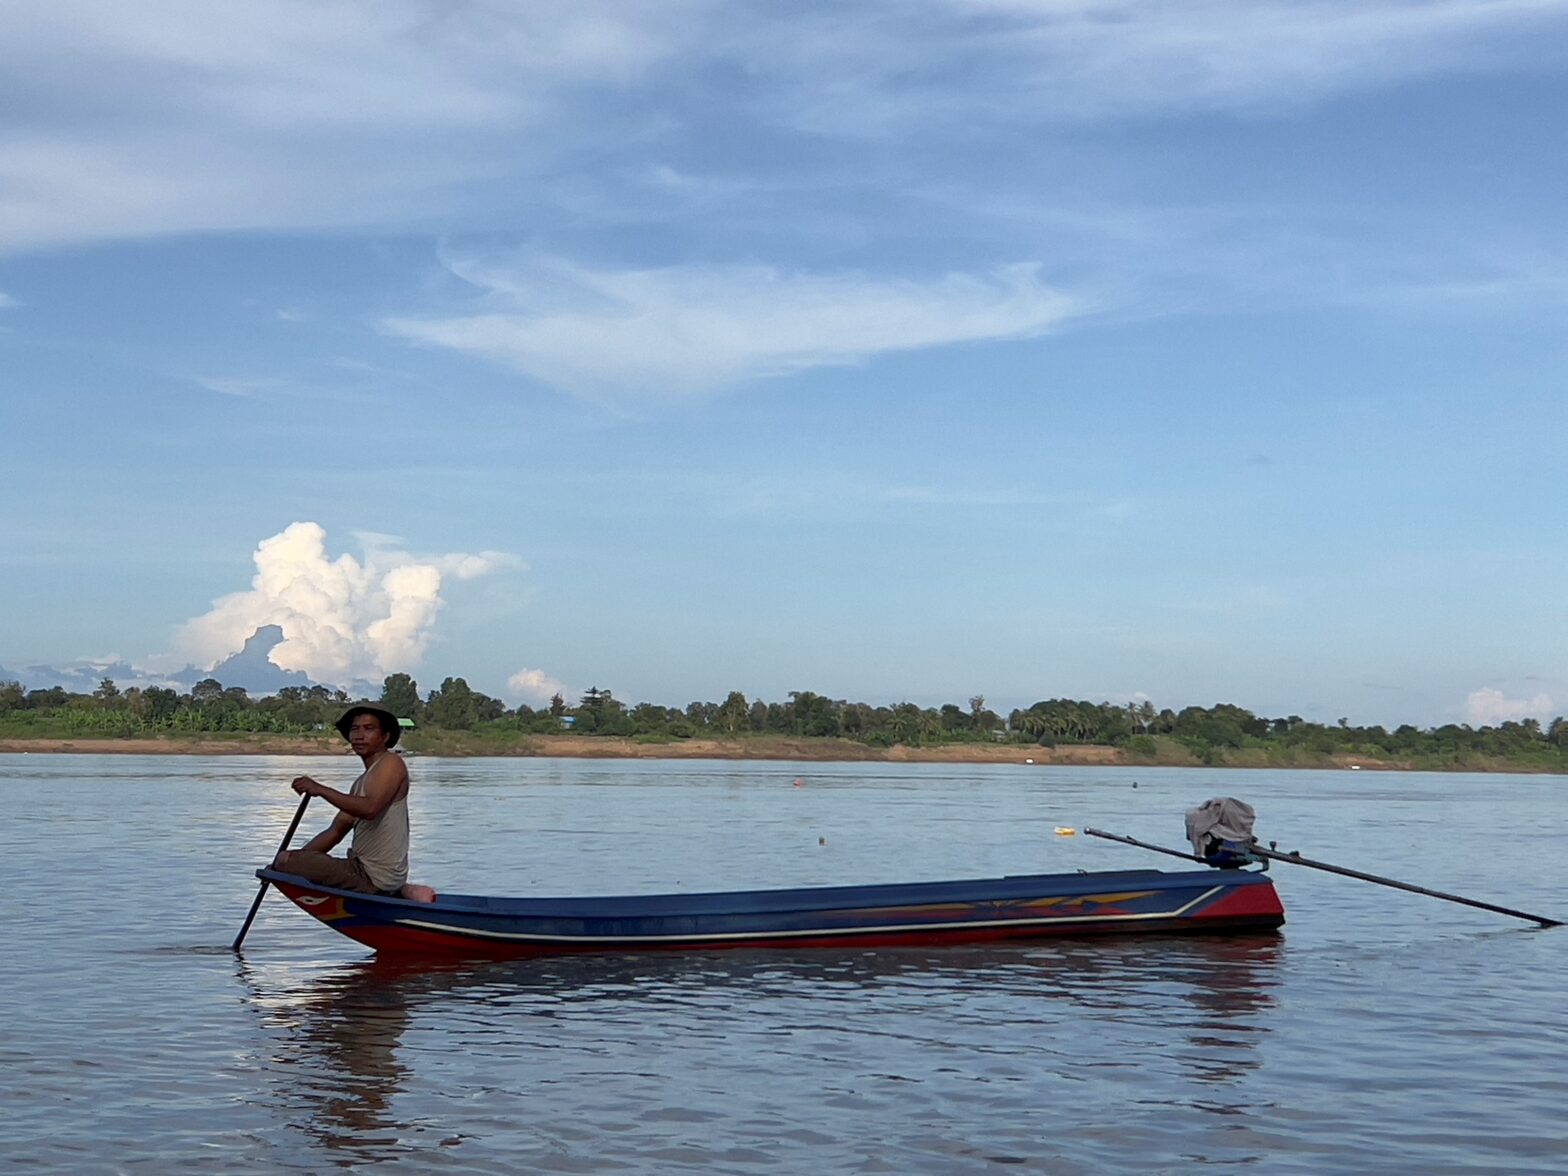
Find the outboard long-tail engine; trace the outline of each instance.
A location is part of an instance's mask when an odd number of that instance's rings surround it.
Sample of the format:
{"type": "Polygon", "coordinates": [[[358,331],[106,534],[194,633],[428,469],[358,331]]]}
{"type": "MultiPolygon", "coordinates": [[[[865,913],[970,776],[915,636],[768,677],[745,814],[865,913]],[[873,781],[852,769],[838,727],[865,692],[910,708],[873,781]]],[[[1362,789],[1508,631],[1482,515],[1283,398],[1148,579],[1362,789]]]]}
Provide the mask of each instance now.
{"type": "Polygon", "coordinates": [[[1250,852],[1257,840],[1253,833],[1255,811],[1249,804],[1234,798],[1212,798],[1185,814],[1186,833],[1196,855],[1212,866],[1232,869],[1257,862],[1267,871],[1269,861],[1250,852]]]}

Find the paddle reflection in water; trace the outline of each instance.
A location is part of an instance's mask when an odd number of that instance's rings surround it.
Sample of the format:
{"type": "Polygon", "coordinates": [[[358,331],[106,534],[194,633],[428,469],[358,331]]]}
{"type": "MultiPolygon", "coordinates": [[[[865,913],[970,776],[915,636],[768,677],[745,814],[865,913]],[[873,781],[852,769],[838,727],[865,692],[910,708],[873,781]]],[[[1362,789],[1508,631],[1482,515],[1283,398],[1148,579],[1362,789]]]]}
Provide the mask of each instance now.
{"type": "Polygon", "coordinates": [[[304,1115],[304,1127],[319,1145],[372,1160],[397,1147],[411,1127],[392,1115],[393,1100],[406,1088],[411,1073],[398,1054],[411,1020],[410,991],[397,975],[369,961],[328,972],[303,983],[291,976],[279,986],[272,981],[278,969],[256,969],[241,963],[238,973],[250,991],[250,1003],[261,1012],[263,1025],[275,1041],[268,1071],[278,1089],[276,1102],[293,1116],[304,1115]]]}

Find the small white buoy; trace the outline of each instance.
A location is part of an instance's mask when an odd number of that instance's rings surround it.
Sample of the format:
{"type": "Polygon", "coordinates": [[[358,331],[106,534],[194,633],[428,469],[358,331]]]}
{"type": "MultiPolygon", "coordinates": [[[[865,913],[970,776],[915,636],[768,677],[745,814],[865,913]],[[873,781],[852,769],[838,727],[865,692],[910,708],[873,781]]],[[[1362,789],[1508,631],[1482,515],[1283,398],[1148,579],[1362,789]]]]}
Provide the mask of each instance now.
{"type": "Polygon", "coordinates": [[[1032,765],[1035,761],[1031,758],[1026,758],[1025,763],[1032,765]]]}

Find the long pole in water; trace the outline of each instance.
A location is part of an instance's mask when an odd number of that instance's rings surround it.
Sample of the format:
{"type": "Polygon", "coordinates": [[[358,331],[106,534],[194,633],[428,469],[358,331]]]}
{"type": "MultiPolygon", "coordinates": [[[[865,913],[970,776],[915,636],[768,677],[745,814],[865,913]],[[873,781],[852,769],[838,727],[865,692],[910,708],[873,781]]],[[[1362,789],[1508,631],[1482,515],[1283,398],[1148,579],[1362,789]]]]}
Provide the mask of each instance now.
{"type": "Polygon", "coordinates": [[[1535,922],[1543,927],[1562,926],[1561,921],[1440,891],[1306,858],[1298,852],[1282,853],[1254,845],[1249,847],[1249,852],[1270,860],[1305,866],[1362,880],[1535,922]]]}
{"type": "MultiPolygon", "coordinates": [[[[1300,865],[1392,887],[1535,922],[1544,927],[1562,926],[1560,921],[1379,876],[1306,858],[1298,852],[1282,853],[1253,844],[1248,847],[1248,852],[1267,859],[1300,865]]],[[[1204,862],[1202,857],[1148,843],[1133,838],[1091,828],[1084,828],[1085,834],[1112,840],[1191,861],[1204,862]]]]}
{"type": "MultiPolygon", "coordinates": [[[[263,880],[260,884],[257,894],[238,934],[232,945],[232,950],[237,953],[258,911],[269,885],[268,881],[263,880]]],[[[279,848],[280,853],[287,850],[302,819],[311,798],[307,793],[302,796],[297,809],[279,848]]]]}

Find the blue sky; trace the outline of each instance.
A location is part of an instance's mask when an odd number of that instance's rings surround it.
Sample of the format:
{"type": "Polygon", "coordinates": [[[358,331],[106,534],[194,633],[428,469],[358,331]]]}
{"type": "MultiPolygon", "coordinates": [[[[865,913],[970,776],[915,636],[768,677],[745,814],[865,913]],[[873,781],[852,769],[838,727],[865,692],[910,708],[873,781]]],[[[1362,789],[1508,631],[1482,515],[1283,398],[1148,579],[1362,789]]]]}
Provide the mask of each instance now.
{"type": "Polygon", "coordinates": [[[0,666],[124,659],[152,675],[231,654],[260,623],[283,626],[282,665],[346,685],[403,669],[429,688],[453,673],[513,703],[596,686],[661,704],[806,690],[871,702],[963,703],[978,692],[1000,711],[1048,697],[1243,705],[1264,714],[1388,723],[1488,722],[1567,711],[1564,374],[1568,369],[1568,4],[1558,0],[1136,3],[1125,0],[962,0],[848,5],[715,3],[20,3],[0,10],[0,454],[12,507],[0,515],[0,666]]]}

